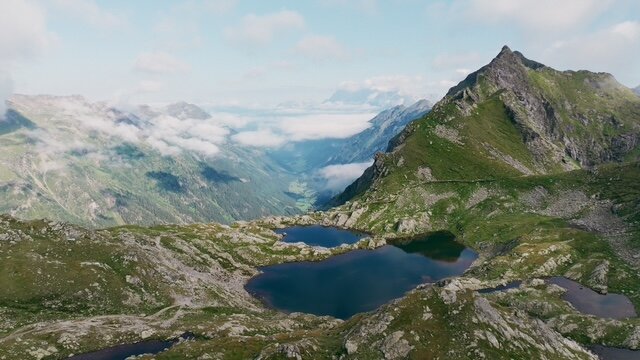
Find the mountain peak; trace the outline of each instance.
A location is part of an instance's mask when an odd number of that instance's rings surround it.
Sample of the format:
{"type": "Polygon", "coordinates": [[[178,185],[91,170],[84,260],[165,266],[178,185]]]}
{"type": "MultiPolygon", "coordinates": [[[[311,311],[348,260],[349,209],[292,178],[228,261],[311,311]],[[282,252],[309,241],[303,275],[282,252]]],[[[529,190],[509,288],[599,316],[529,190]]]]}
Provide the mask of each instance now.
{"type": "Polygon", "coordinates": [[[523,72],[527,68],[535,70],[541,68],[546,67],[545,65],[529,59],[518,51],[513,51],[505,44],[496,57],[488,64],[476,71],[470,74],[461,82],[457,85],[453,87],[448,91],[447,96],[452,96],[467,88],[472,87],[477,83],[480,74],[496,82],[501,87],[509,87],[509,83],[511,83],[514,77],[521,76],[523,72]]]}
{"type": "Polygon", "coordinates": [[[500,53],[497,55],[499,56],[503,54],[511,54],[512,52],[512,50],[506,45],[504,45],[501,49],[500,53]]]}
{"type": "Polygon", "coordinates": [[[545,65],[529,59],[524,56],[521,52],[517,51],[513,51],[506,45],[504,45],[498,55],[493,59],[489,65],[496,63],[499,60],[503,60],[508,62],[512,64],[515,63],[519,63],[529,68],[533,69],[537,69],[545,66],[545,65]]]}
{"type": "Polygon", "coordinates": [[[180,119],[185,119],[189,118],[194,119],[205,120],[211,117],[208,113],[198,106],[184,101],[180,101],[166,106],[165,111],[170,115],[180,119]]]}

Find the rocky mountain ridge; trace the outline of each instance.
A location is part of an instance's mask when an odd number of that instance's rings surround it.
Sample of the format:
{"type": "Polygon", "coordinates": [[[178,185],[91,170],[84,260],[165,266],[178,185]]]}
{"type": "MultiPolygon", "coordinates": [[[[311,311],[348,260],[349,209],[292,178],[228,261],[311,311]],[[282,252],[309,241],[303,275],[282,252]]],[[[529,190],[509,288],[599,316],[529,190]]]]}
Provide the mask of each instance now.
{"type": "Polygon", "coordinates": [[[496,58],[451,89],[443,99],[422,119],[411,124],[390,142],[387,154],[377,156],[373,167],[337,198],[334,204],[346,201],[372,186],[401,162],[403,170],[398,172],[400,176],[428,180],[463,180],[542,174],[555,174],[605,163],[637,160],[640,135],[640,99],[629,89],[620,84],[609,74],[584,71],[557,71],[527,58],[505,46],[496,58]]]}
{"type": "Polygon", "coordinates": [[[181,223],[214,221],[225,222],[274,214],[294,214],[300,212],[295,199],[288,194],[289,186],[295,179],[259,150],[237,146],[223,139],[229,130],[208,121],[210,115],[192,104],[175,104],[164,109],[138,108],[127,112],[103,103],[93,103],[81,97],[17,96],[11,101],[7,120],[0,123],[0,196],[3,200],[0,211],[29,219],[45,217],[96,227],[124,224],[181,223]]]}

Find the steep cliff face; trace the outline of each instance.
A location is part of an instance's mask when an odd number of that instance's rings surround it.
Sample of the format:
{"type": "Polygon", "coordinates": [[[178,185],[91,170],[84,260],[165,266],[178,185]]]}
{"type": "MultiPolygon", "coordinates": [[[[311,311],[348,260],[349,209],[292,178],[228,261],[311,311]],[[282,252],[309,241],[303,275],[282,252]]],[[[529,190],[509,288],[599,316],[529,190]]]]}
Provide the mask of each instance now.
{"type": "Polygon", "coordinates": [[[560,72],[525,58],[521,53],[512,51],[505,46],[498,56],[489,64],[470,76],[459,85],[451,89],[447,95],[465,114],[470,114],[476,104],[482,103],[498,92],[510,118],[517,127],[539,170],[550,172],[557,164],[564,168],[571,168],[562,160],[567,156],[582,167],[591,166],[599,163],[625,160],[625,156],[637,146],[640,121],[640,103],[627,88],[617,82],[611,74],[582,71],[575,72],[571,71],[560,72]]]}
{"type": "MultiPolygon", "coordinates": [[[[399,186],[405,180],[420,180],[426,172],[430,181],[472,180],[558,173],[605,163],[637,160],[640,154],[640,98],[631,90],[620,84],[609,74],[584,71],[558,71],[529,59],[505,46],[492,61],[449,90],[446,96],[423,118],[410,124],[390,142],[387,155],[377,159],[375,167],[380,168],[384,163],[389,180],[385,181],[390,187],[399,186]]],[[[363,184],[377,183],[371,177],[376,171],[367,172],[338,199],[344,201],[363,191],[363,184]]]]}

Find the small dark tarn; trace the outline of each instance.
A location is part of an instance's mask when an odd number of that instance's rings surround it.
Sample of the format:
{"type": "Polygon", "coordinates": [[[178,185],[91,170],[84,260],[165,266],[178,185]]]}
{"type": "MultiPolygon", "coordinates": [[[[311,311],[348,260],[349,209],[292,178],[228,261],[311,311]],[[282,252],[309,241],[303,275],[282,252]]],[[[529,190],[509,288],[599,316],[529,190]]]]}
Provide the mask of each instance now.
{"type": "Polygon", "coordinates": [[[169,340],[153,340],[143,341],[135,343],[118,345],[93,352],[73,356],[68,358],[71,360],[124,360],[132,356],[136,356],[144,354],[156,354],[166,350],[183,340],[195,339],[195,334],[188,332],[186,332],[178,338],[169,340]]]}
{"type": "Polygon", "coordinates": [[[618,348],[602,346],[603,345],[595,345],[588,348],[601,359],[604,360],[636,360],[640,359],[640,350],[634,350],[618,348]]]}
{"type": "MultiPolygon", "coordinates": [[[[393,299],[403,296],[408,291],[421,284],[432,283],[448,277],[462,274],[477,258],[477,254],[454,241],[454,237],[450,234],[436,233],[396,245],[389,245],[373,250],[356,250],[316,262],[285,263],[261,268],[263,273],[251,279],[246,286],[247,291],[274,308],[288,312],[301,312],[347,319],[355,314],[373,310],[393,299]]],[[[317,239],[328,238],[320,242],[323,246],[329,242],[333,244],[343,242],[329,237],[343,235],[339,229],[319,227],[315,230],[325,233],[317,239]]],[[[292,234],[293,227],[280,231],[292,234]]],[[[361,235],[351,234],[356,238],[361,235]]]]}
{"type": "Polygon", "coordinates": [[[294,243],[301,242],[313,246],[321,246],[329,248],[339,246],[343,244],[352,244],[357,242],[362,238],[366,236],[366,234],[333,227],[329,227],[318,225],[313,225],[309,226],[296,226],[274,230],[278,234],[284,235],[283,241],[289,243],[294,243]]]}
{"type": "Polygon", "coordinates": [[[555,284],[567,290],[562,298],[572,304],[578,311],[604,318],[622,319],[636,317],[636,312],[634,307],[630,300],[624,295],[618,294],[601,294],[572,280],[562,277],[553,277],[547,280],[550,283],[555,284]]]}
{"type": "MultiPolygon", "coordinates": [[[[617,294],[600,294],[589,288],[584,286],[579,283],[564,277],[554,277],[547,279],[547,282],[560,286],[566,290],[562,298],[570,303],[580,312],[593,315],[604,318],[623,319],[637,316],[634,306],[629,299],[625,295],[617,294]]],[[[477,292],[487,294],[519,287],[523,281],[515,281],[504,285],[492,288],[481,289],[477,292]]]]}

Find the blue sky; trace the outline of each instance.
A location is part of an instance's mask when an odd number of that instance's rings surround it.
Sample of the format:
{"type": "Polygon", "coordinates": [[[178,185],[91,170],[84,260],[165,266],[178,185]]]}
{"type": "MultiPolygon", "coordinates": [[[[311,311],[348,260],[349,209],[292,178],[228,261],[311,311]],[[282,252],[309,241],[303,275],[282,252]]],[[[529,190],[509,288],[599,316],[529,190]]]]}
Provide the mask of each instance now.
{"type": "Polygon", "coordinates": [[[339,88],[388,90],[436,100],[451,86],[471,71],[485,64],[506,44],[529,57],[560,69],[586,69],[613,73],[626,86],[640,85],[640,2],[633,0],[461,0],[439,1],[402,0],[310,0],[306,1],[210,0],[161,1],[155,0],[2,0],[0,12],[0,97],[10,93],[81,94],[95,100],[159,103],[180,100],[217,105],[231,104],[267,106],[284,102],[321,102],[339,88]]]}

